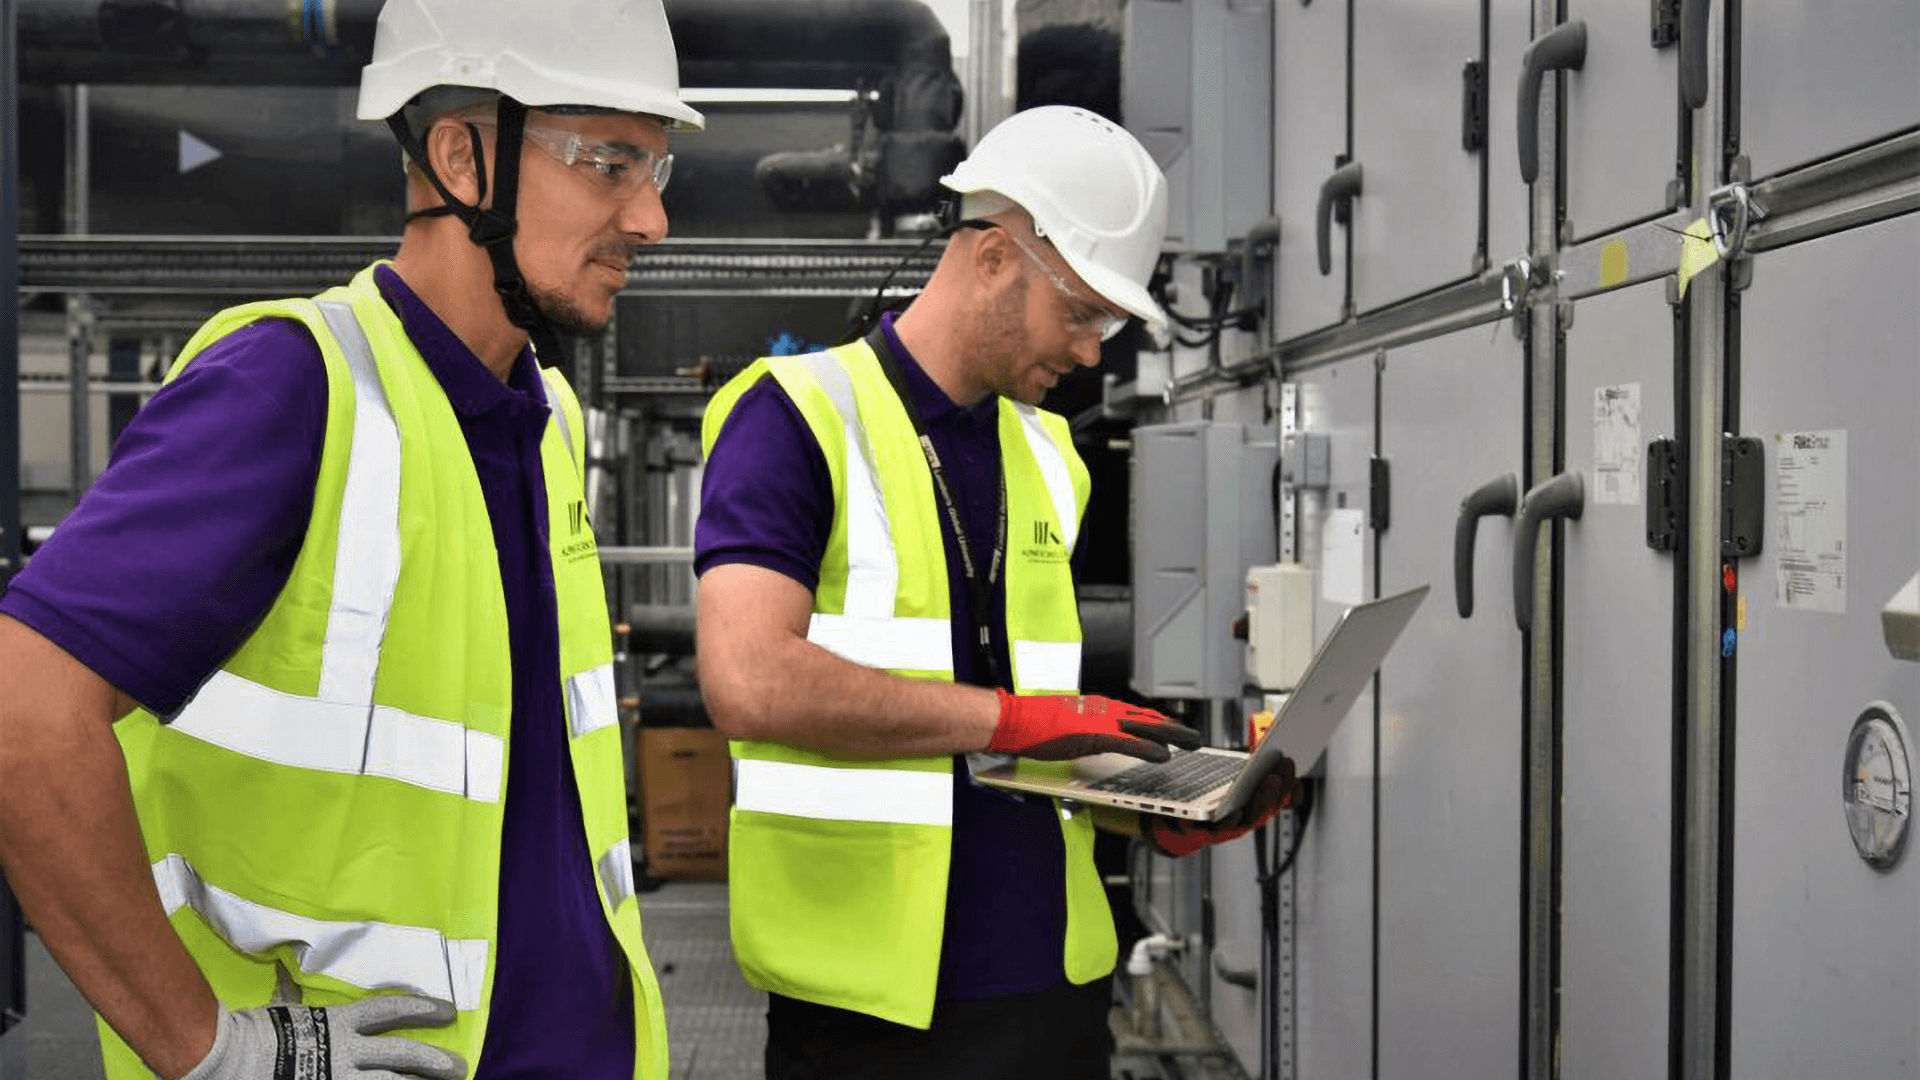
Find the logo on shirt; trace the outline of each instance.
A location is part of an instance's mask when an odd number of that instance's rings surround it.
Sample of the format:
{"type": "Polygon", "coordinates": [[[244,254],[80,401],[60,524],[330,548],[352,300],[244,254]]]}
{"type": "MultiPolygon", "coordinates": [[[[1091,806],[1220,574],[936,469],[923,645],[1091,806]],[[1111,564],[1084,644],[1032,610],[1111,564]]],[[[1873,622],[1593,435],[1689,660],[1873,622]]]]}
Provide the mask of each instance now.
{"type": "Polygon", "coordinates": [[[1064,563],[1068,556],[1066,546],[1057,528],[1052,522],[1042,519],[1033,522],[1029,544],[1018,553],[1027,561],[1043,563],[1064,563]]]}
{"type": "Polygon", "coordinates": [[[558,554],[563,563],[569,564],[597,556],[597,545],[591,529],[590,519],[584,499],[576,499],[569,504],[565,512],[567,530],[566,541],[560,548],[558,554]]]}

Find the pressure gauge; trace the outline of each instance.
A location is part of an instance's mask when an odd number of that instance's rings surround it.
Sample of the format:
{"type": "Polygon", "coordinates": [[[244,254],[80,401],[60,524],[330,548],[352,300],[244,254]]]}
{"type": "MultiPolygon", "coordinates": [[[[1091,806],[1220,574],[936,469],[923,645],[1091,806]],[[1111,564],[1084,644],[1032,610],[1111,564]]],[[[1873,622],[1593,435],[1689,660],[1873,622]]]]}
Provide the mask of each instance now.
{"type": "Polygon", "coordinates": [[[1891,705],[1875,701],[1857,719],[1847,740],[1843,774],[1843,798],[1849,831],[1858,853],[1869,865],[1883,869],[1893,866],[1901,855],[1911,808],[1911,767],[1904,724],[1891,705]]]}

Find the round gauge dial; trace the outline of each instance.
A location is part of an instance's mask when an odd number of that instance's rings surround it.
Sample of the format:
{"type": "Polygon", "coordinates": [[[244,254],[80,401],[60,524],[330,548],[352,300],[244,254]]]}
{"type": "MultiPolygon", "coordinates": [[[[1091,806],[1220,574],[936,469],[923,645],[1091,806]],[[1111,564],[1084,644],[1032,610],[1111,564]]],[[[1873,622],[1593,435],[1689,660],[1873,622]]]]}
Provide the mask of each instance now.
{"type": "Polygon", "coordinates": [[[1898,861],[1904,842],[1911,809],[1911,766],[1904,723],[1890,705],[1876,701],[1856,719],[1847,741],[1842,781],[1847,821],[1852,840],[1862,859],[1876,868],[1889,868],[1898,861]]]}

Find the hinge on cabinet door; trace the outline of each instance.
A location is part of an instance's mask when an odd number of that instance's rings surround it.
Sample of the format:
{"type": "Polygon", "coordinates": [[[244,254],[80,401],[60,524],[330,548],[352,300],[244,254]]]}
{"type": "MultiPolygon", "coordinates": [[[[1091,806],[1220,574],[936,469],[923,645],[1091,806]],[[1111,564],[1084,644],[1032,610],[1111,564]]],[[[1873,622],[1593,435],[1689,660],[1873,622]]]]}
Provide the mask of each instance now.
{"type": "Polygon", "coordinates": [[[1681,459],[1676,441],[1670,438],[1661,438],[1648,444],[1647,453],[1646,507],[1647,547],[1657,551],[1673,551],[1678,548],[1683,514],[1681,478],[1681,459]]]}
{"type": "Polygon", "coordinates": [[[1761,553],[1764,523],[1764,477],[1765,463],[1762,441],[1757,438],[1726,436],[1722,444],[1722,539],[1723,559],[1753,558],[1761,553]]]}
{"type": "Polygon", "coordinates": [[[1462,144],[1465,151],[1472,154],[1485,148],[1488,122],[1488,84],[1487,65],[1482,60],[1469,60],[1462,71],[1463,91],[1463,111],[1462,144]]]}
{"type": "Polygon", "coordinates": [[[1388,529],[1390,521],[1390,469],[1388,459],[1376,456],[1370,459],[1369,523],[1374,532],[1383,532],[1388,529]]]}
{"type": "Polygon", "coordinates": [[[1652,28],[1651,41],[1653,49],[1661,49],[1675,44],[1679,41],[1682,0],[1652,0],[1652,28]]]}

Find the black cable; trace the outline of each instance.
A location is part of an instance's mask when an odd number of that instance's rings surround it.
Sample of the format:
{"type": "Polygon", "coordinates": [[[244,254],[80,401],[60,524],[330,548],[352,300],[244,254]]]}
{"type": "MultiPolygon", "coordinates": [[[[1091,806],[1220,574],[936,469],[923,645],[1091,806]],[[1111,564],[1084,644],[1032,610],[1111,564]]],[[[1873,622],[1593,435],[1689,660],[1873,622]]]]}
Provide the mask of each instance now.
{"type": "Polygon", "coordinates": [[[871,297],[857,316],[850,320],[839,344],[849,344],[866,336],[878,322],[884,309],[884,295],[887,287],[906,264],[916,258],[934,241],[946,238],[963,229],[988,229],[998,227],[996,222],[980,218],[971,218],[946,224],[924,238],[921,243],[895,263],[888,271],[871,297]]]}

